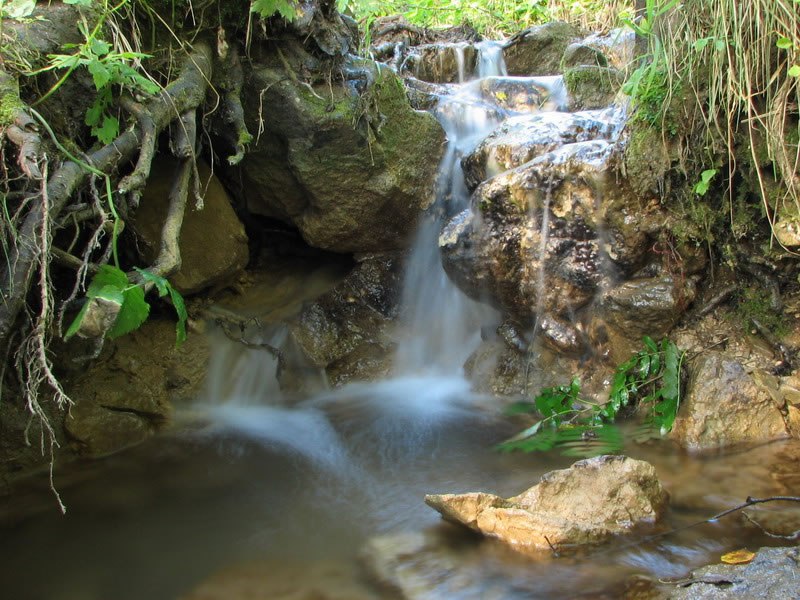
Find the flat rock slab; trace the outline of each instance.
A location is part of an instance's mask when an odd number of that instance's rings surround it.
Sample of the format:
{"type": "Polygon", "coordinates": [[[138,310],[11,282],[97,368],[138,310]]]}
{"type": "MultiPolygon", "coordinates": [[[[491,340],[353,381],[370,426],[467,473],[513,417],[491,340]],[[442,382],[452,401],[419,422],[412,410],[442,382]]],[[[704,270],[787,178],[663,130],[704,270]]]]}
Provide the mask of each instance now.
{"type": "Polygon", "coordinates": [[[622,456],[602,456],[577,462],[568,469],[546,473],[539,483],[517,496],[506,499],[487,493],[428,495],[425,499],[426,503],[441,513],[446,520],[462,524],[482,534],[499,539],[518,549],[535,549],[602,542],[614,535],[624,533],[639,523],[653,523],[660,517],[668,503],[668,495],[659,482],[653,466],[648,463],[622,456]]]}
{"type": "Polygon", "coordinates": [[[668,599],[673,600],[737,600],[749,598],[767,600],[786,600],[800,598],[800,548],[763,548],[758,551],[754,560],[745,565],[728,565],[722,564],[707,566],[692,572],[691,576],[679,583],[680,587],[669,594],[668,599]]]}

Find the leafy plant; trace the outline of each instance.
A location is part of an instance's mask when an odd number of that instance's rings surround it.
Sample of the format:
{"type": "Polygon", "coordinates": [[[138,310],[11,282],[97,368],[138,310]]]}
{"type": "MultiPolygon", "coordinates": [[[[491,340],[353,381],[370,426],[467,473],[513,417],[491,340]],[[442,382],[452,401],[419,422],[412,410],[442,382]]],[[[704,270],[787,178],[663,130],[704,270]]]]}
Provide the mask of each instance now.
{"type": "MultiPolygon", "coordinates": [[[[87,301],[69,327],[65,335],[66,340],[78,332],[90,308],[92,302],[98,300],[113,306],[117,317],[105,333],[105,337],[113,339],[135,330],[143,324],[150,312],[150,305],[145,299],[145,290],[144,285],[132,282],[126,273],[117,267],[105,264],[95,274],[86,292],[87,301]]],[[[166,279],[148,271],[136,268],[144,284],[151,283],[157,290],[160,297],[169,295],[178,317],[176,328],[176,345],[181,344],[186,338],[186,330],[185,326],[188,316],[182,296],[169,283],[166,279]]]]}
{"type": "Polygon", "coordinates": [[[509,414],[537,413],[541,418],[525,430],[499,445],[499,449],[505,451],[547,451],[559,446],[564,454],[585,456],[618,451],[623,446],[623,435],[613,424],[622,411],[636,402],[645,413],[645,423],[664,435],[672,428],[680,403],[680,374],[685,353],[679,351],[674,343],[665,338],[658,344],[647,335],[643,339],[644,348],[616,368],[607,403],[600,405],[580,397],[581,385],[576,377],[568,385],[544,388],[532,402],[522,402],[511,405],[509,414]]]}
{"type": "Polygon", "coordinates": [[[292,3],[288,0],[252,0],[250,7],[250,11],[259,15],[264,18],[268,18],[276,14],[291,22],[296,16],[296,10],[292,3]]]}
{"type": "Polygon", "coordinates": [[[707,169],[702,172],[699,180],[692,189],[696,194],[700,196],[704,196],[708,192],[710,185],[711,180],[715,177],[717,173],[717,169],[707,169]]]}
{"type": "MultiPolygon", "coordinates": [[[[86,112],[85,123],[91,127],[91,132],[102,144],[107,144],[114,140],[119,133],[120,126],[118,118],[109,111],[113,104],[115,87],[126,87],[134,91],[151,95],[159,91],[159,87],[130,65],[151,56],[137,52],[115,52],[111,44],[98,38],[99,25],[103,23],[102,18],[94,30],[90,32],[85,22],[79,22],[78,27],[85,40],[82,44],[66,44],[64,50],[76,50],[70,54],[48,54],[49,64],[33,74],[56,70],[67,69],[65,73],[58,82],[42,99],[52,94],[70,74],[80,67],[85,67],[91,75],[97,93],[93,102],[86,112]]],[[[74,0],[72,4],[84,4],[74,0]]]]}

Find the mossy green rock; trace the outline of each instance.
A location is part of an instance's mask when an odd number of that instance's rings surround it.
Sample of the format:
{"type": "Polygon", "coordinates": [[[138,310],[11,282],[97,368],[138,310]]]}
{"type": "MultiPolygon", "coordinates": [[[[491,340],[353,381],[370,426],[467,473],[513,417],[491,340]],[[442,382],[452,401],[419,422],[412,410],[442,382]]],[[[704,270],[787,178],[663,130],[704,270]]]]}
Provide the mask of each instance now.
{"type": "Polygon", "coordinates": [[[402,83],[392,71],[369,61],[360,61],[347,66],[351,79],[343,83],[313,87],[288,74],[284,68],[256,68],[243,92],[245,114],[252,115],[249,130],[261,133],[234,177],[241,182],[241,192],[251,212],[279,219],[295,226],[311,246],[341,253],[383,251],[405,247],[421,212],[433,202],[435,178],[444,145],[444,131],[432,115],[411,109],[402,83]]]}
{"type": "Polygon", "coordinates": [[[603,108],[610,105],[619,91],[624,81],[624,76],[622,72],[614,68],[588,65],[579,65],[565,71],[564,76],[565,85],[570,99],[570,110],[582,110],[603,108]]]}
{"type": "Polygon", "coordinates": [[[504,47],[504,56],[508,74],[513,76],[546,75],[555,75],[561,73],[561,62],[567,48],[581,37],[581,33],[576,27],[564,22],[555,21],[539,26],[532,27],[511,38],[504,47]]]}

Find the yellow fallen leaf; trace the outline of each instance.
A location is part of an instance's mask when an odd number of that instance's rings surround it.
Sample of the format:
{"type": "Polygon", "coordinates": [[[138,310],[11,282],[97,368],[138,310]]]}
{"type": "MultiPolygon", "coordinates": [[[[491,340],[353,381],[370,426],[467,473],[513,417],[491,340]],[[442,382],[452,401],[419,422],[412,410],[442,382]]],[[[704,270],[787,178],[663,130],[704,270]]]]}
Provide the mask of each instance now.
{"type": "Polygon", "coordinates": [[[498,100],[503,101],[507,100],[507,95],[505,92],[501,91],[500,91],[495,94],[495,95],[498,100]]]}
{"type": "Polygon", "coordinates": [[[721,557],[721,561],[726,564],[745,564],[751,562],[756,554],[746,549],[740,549],[725,554],[721,557]]]}

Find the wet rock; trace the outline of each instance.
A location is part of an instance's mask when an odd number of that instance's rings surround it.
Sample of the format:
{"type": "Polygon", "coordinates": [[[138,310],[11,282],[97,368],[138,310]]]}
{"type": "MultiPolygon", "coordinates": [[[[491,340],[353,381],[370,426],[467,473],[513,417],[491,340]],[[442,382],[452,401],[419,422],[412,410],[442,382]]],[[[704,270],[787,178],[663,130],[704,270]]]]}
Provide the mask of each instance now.
{"type": "Polygon", "coordinates": [[[175,323],[152,318],[136,331],[114,340],[108,340],[99,358],[87,367],[73,373],[65,382],[65,390],[75,402],[64,421],[64,427],[80,454],[92,456],[107,455],[143,441],[168,422],[174,403],[196,398],[202,389],[209,357],[209,347],[206,339],[201,334],[191,333],[181,347],[175,348],[175,323]]]}
{"type": "Polygon", "coordinates": [[[256,561],[230,566],[219,571],[195,586],[193,590],[182,596],[180,600],[364,600],[379,599],[379,595],[362,583],[353,565],[343,562],[294,563],[289,560],[256,561]]]}
{"type": "Polygon", "coordinates": [[[775,401],[763,382],[765,375],[748,373],[742,364],[716,352],[706,352],[690,367],[691,373],[684,401],[670,436],[684,447],[694,450],[712,449],[748,442],[762,442],[788,437],[787,427],[781,411],[784,407],[775,401]]]}
{"type": "Polygon", "coordinates": [[[463,43],[454,43],[430,44],[416,47],[406,60],[404,67],[410,71],[418,80],[434,83],[456,83],[465,81],[475,70],[477,55],[474,45],[463,43]]]}
{"type": "Polygon", "coordinates": [[[757,598],[765,600],[781,600],[798,597],[798,583],[800,579],[800,549],[796,547],[787,548],[761,548],[750,563],[743,565],[731,565],[721,564],[707,566],[693,571],[689,577],[683,579],[668,595],[669,600],[730,600],[748,598],[757,598]]]}
{"type": "Polygon", "coordinates": [[[663,275],[658,277],[634,279],[622,283],[606,291],[599,300],[595,313],[597,320],[594,327],[604,327],[603,336],[610,338],[611,344],[617,358],[624,360],[632,350],[640,345],[641,339],[645,335],[658,339],[670,331],[683,314],[686,307],[693,301],[696,294],[696,288],[692,280],[676,278],[670,275],[663,275]]]}
{"type": "Polygon", "coordinates": [[[509,75],[554,75],[560,73],[561,60],[568,46],[580,38],[580,31],[572,25],[558,21],[555,21],[542,25],[529,28],[511,38],[504,47],[504,57],[509,75]]]}
{"type": "Polygon", "coordinates": [[[110,409],[96,402],[80,401],[71,407],[65,420],[64,427],[69,436],[80,444],[82,454],[94,457],[105,456],[143,442],[154,433],[155,428],[149,419],[132,411],[115,409],[110,409]]]}
{"type": "Polygon", "coordinates": [[[250,210],[294,225],[311,246],[342,253],[380,251],[405,247],[419,215],[433,201],[435,176],[443,149],[444,133],[433,115],[411,109],[401,82],[391,70],[368,61],[355,61],[344,66],[349,81],[331,88],[326,84],[314,87],[288,76],[282,66],[257,68],[243,90],[245,114],[254,116],[250,131],[265,131],[231,178],[232,182],[241,181],[241,192],[250,210]],[[271,106],[280,106],[282,110],[267,110],[271,106]],[[261,114],[263,122],[254,121],[261,114]]]}
{"type": "Polygon", "coordinates": [[[624,82],[625,77],[623,73],[615,68],[599,66],[581,65],[567,69],[564,74],[564,81],[570,100],[570,110],[583,110],[604,108],[611,104],[624,82]]]}
{"type": "Polygon", "coordinates": [[[603,52],[595,47],[581,43],[573,43],[567,47],[562,58],[561,67],[562,71],[578,66],[585,65],[591,66],[608,67],[608,61],[603,52]]]}
{"type": "Polygon", "coordinates": [[[546,112],[510,118],[488,136],[469,154],[462,161],[466,182],[471,190],[487,179],[507,170],[518,167],[531,160],[569,143],[580,142],[610,137],[616,125],[610,114],[604,111],[587,111],[575,113],[555,112],[546,112]]]}
{"type": "Polygon", "coordinates": [[[442,514],[446,520],[462,524],[482,534],[496,538],[518,549],[537,549],[602,542],[613,535],[625,533],[637,524],[655,522],[666,508],[668,496],[660,484],[652,464],[622,456],[601,456],[575,463],[569,469],[554,471],[544,475],[539,483],[518,496],[506,499],[487,493],[428,495],[424,501],[442,514]]]}
{"type": "MultiPolygon", "coordinates": [[[[587,305],[592,299],[606,274],[601,267],[601,242],[598,235],[603,209],[595,206],[604,186],[603,179],[613,148],[608,142],[597,140],[564,146],[482,183],[473,194],[473,207],[457,215],[445,226],[439,241],[446,272],[466,293],[479,300],[487,296],[495,305],[523,326],[530,324],[535,313],[565,316],[587,305]]],[[[619,244],[611,240],[612,247],[619,244]]]]}
{"type": "Polygon", "coordinates": [[[461,596],[465,590],[469,590],[486,600],[500,600],[514,596],[514,583],[511,577],[496,576],[487,577],[479,554],[475,552],[474,541],[467,538],[459,532],[446,532],[438,530],[427,530],[423,532],[406,532],[371,538],[361,552],[361,561],[369,577],[404,600],[420,600],[436,598],[455,598],[461,596]]]}
{"type": "Polygon", "coordinates": [[[635,58],[635,32],[631,29],[626,27],[614,29],[606,34],[595,33],[582,40],[582,44],[596,49],[602,52],[608,60],[609,66],[625,71],[635,58]]]}
{"type": "MultiPolygon", "coordinates": [[[[170,282],[184,295],[197,293],[209,287],[220,285],[233,279],[246,266],[248,259],[248,240],[243,227],[232,207],[230,198],[217,177],[213,175],[207,165],[201,162],[198,166],[200,177],[200,189],[204,192],[202,209],[196,206],[191,194],[187,204],[180,234],[179,247],[182,261],[179,270],[169,277],[170,282]]],[[[137,246],[145,263],[154,261],[160,249],[161,231],[168,206],[166,199],[169,195],[178,161],[170,157],[160,156],[154,161],[151,174],[132,223],[138,239],[137,246]]]]}
{"type": "MultiPolygon", "coordinates": [[[[394,348],[389,329],[397,315],[397,304],[401,283],[399,256],[391,254],[365,257],[354,268],[350,274],[330,291],[308,305],[289,323],[290,339],[299,351],[304,361],[316,369],[324,369],[331,383],[337,386],[353,379],[368,380],[379,378],[388,372],[388,357],[394,348]]],[[[280,375],[282,386],[287,385],[294,369],[290,367],[280,375]]]]}
{"type": "Polygon", "coordinates": [[[563,106],[563,85],[560,77],[511,77],[493,76],[479,79],[472,85],[477,86],[482,97],[488,104],[496,106],[504,112],[519,112],[524,113],[537,112],[541,110],[556,110],[563,106]]]}

